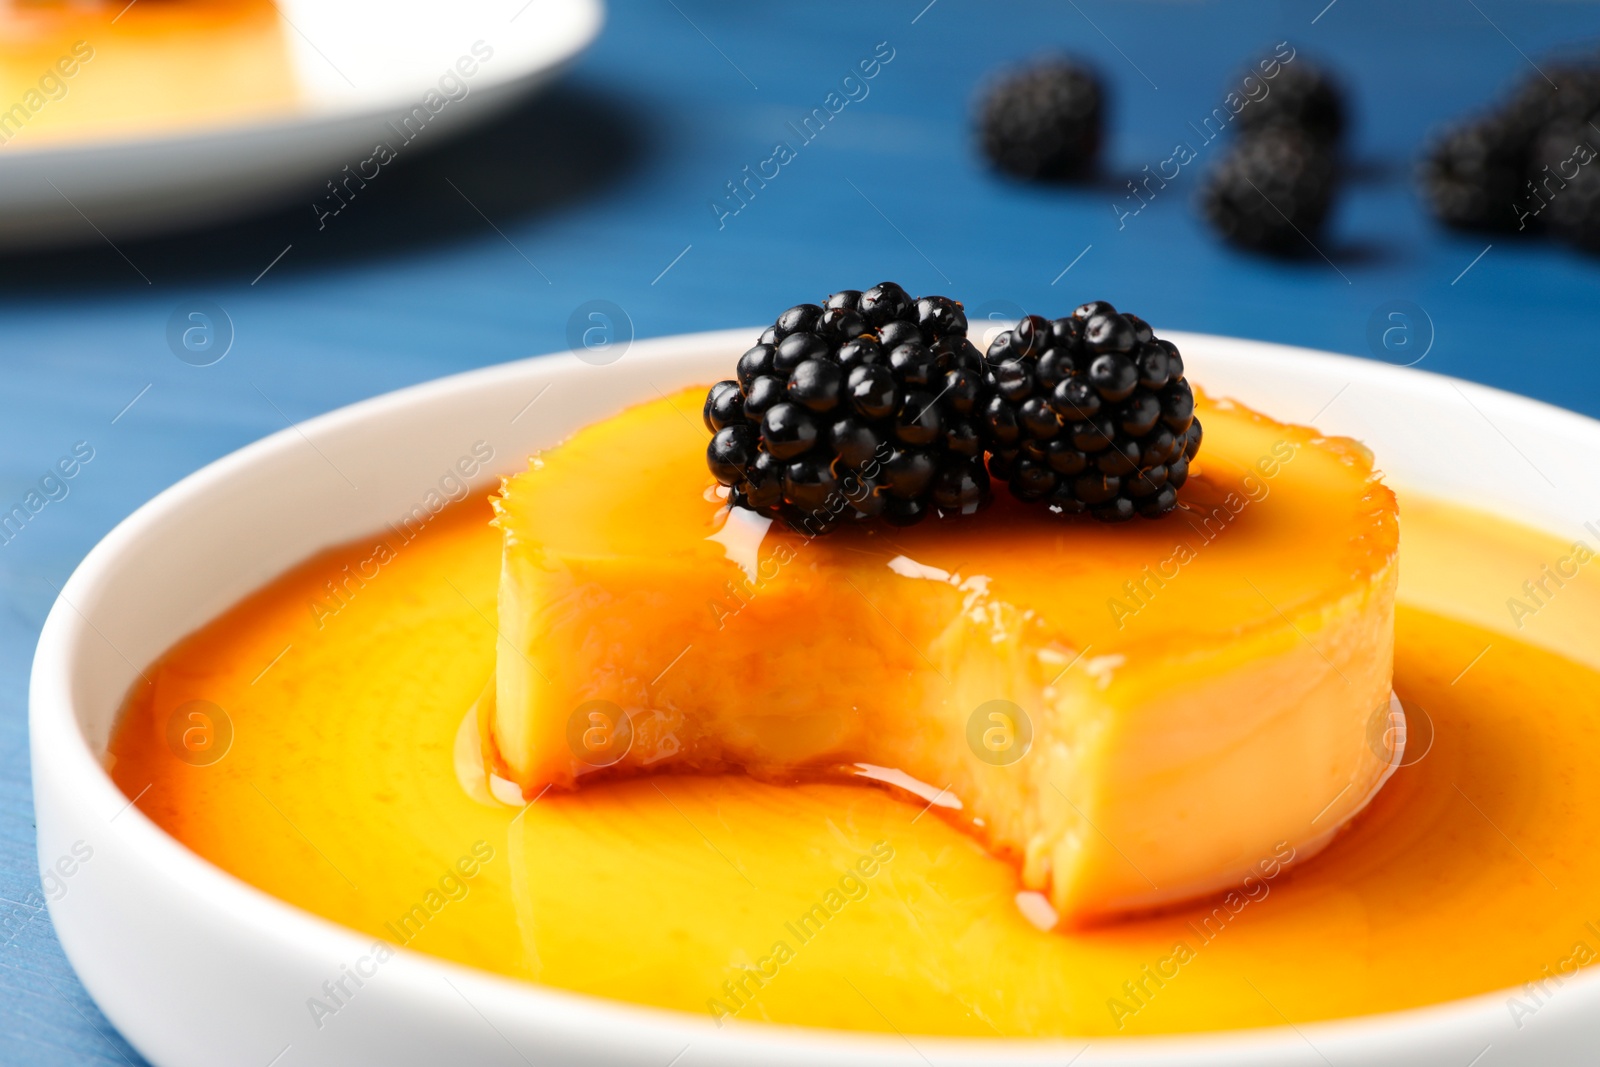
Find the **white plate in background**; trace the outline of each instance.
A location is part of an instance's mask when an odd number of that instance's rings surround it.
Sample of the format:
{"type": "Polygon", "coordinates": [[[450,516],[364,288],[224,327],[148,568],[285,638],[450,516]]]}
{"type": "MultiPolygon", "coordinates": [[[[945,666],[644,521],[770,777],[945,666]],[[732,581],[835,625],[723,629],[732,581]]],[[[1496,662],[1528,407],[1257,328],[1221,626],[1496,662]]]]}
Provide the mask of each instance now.
{"type": "MultiPolygon", "coordinates": [[[[291,106],[245,113],[233,121],[215,115],[145,133],[102,131],[86,139],[49,130],[67,109],[93,107],[92,93],[118,92],[118,80],[99,73],[129,58],[130,47],[107,20],[121,0],[84,22],[82,38],[95,55],[71,77],[54,76],[66,89],[35,111],[36,122],[0,126],[10,136],[0,147],[0,250],[129,239],[206,225],[304,195],[309,213],[313,200],[373,155],[377,142],[390,143],[400,156],[427,148],[490,118],[564,69],[596,36],[603,20],[602,0],[278,0],[278,33],[296,97],[291,106]],[[407,144],[391,129],[432,93],[447,101],[411,127],[416,136],[407,144]]],[[[32,77],[30,62],[47,78],[63,47],[56,47],[35,60],[8,60],[7,81],[32,77]]],[[[129,5],[116,18],[133,23],[159,8],[129,5]]],[[[26,94],[14,87],[14,99],[0,99],[0,112],[26,102],[26,94]]],[[[192,93],[204,96],[208,80],[196,77],[192,93]]]]}

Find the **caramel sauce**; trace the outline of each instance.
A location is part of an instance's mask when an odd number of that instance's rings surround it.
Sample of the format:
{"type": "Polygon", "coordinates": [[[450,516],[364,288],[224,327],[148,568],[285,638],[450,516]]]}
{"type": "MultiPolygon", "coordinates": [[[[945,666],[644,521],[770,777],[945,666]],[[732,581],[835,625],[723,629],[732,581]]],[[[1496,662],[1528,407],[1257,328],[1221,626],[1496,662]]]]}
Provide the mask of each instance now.
{"type": "Polygon", "coordinates": [[[1349,830],[1317,858],[1287,871],[1281,855],[1260,856],[1255,880],[1229,897],[1072,935],[1037,929],[1013,868],[908,797],[865,785],[763,783],[739,776],[638,778],[512,807],[463,789],[453,759],[464,716],[493,668],[500,543],[486,503],[473,500],[444,511],[407,544],[384,533],[320,555],[270,584],[169,651],[131,695],[108,759],[115,779],[146,815],[201,856],[267,893],[367,934],[452,960],[564,989],[697,1013],[860,1030],[983,1036],[1154,1034],[1298,1023],[1431,1004],[1563,974],[1600,953],[1600,700],[1600,585],[1569,542],[1466,510],[1405,496],[1395,684],[1410,717],[1407,762],[1349,830]],[[183,747],[194,707],[231,724],[231,744],[220,760],[183,747]],[[1559,586],[1543,575],[1561,561],[1559,586]]]}

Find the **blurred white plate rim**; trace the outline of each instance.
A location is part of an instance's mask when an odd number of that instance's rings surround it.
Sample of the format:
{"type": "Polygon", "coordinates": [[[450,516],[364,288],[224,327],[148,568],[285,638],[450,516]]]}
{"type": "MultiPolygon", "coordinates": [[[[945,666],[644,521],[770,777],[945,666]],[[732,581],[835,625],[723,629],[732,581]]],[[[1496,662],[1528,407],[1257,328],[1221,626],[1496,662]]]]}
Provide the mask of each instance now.
{"type": "Polygon", "coordinates": [[[277,202],[299,188],[311,199],[371,155],[380,140],[396,147],[398,154],[422,150],[489,119],[519,97],[557,76],[593,41],[604,21],[602,0],[452,0],[447,5],[410,0],[381,5],[367,0],[279,0],[281,30],[302,99],[293,113],[91,140],[45,140],[31,146],[26,136],[0,147],[0,250],[137,238],[211,223],[277,202]]]}

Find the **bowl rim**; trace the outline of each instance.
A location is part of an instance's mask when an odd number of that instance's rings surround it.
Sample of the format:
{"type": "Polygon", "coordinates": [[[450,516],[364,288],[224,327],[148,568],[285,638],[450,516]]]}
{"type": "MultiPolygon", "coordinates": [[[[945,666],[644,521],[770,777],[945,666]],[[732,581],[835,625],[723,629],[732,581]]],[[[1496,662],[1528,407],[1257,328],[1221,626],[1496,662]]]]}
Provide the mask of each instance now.
{"type": "MultiPolygon", "coordinates": [[[[168,152],[174,149],[206,144],[218,137],[276,137],[363,123],[391,114],[394,109],[415,101],[417,84],[378,93],[360,93],[350,98],[315,98],[301,110],[287,113],[221,119],[174,128],[105,135],[86,140],[23,145],[7,155],[16,161],[7,165],[13,168],[38,162],[80,164],[107,153],[134,151],[168,152]]],[[[482,82],[485,93],[514,89],[523,82],[564,71],[592,44],[605,24],[605,0],[554,0],[553,10],[547,12],[535,53],[522,57],[517,67],[506,71],[496,70],[482,82]]],[[[346,0],[314,0],[322,5],[346,0]]],[[[279,10],[279,18],[287,22],[286,12],[279,10]]]]}
{"type": "MultiPolygon", "coordinates": [[[[602,1050],[625,1056],[687,1042],[711,1054],[713,1062],[809,1062],[819,1055],[849,1054],[852,1062],[921,1064],[932,1054],[951,1062],[1032,1062],[1092,1051],[1080,1063],[1323,1063],[1326,1054],[1431,1049],[1444,1037],[1503,1033],[1505,999],[1520,992],[1517,986],[1410,1009],[1262,1028],[1129,1037],[973,1038],[862,1032],[783,1024],[739,1022],[722,1028],[693,1014],[550,987],[402,948],[397,976],[418,991],[441,976],[473,994],[470,1002],[516,1012],[533,1026],[582,1031],[602,1050]]],[[[170,879],[225,916],[302,953],[346,959],[371,945],[372,937],[302,909],[217,868],[158,827],[114,784],[81,728],[72,685],[80,646],[96,629],[77,605],[91,602],[131,548],[191,500],[312,435],[355,427],[442,397],[527,379],[530,371],[572,371],[584,365],[576,356],[562,352],[451,374],[343,406],[261,438],[200,468],[156,495],[116,525],[81,561],[56,597],[41,631],[30,674],[29,726],[35,807],[48,806],[42,783],[65,788],[85,807],[120,816],[110,831],[128,851],[163,869],[170,879]]],[[[1540,401],[1426,371],[1286,345],[1173,331],[1163,333],[1184,347],[1228,346],[1246,360],[1302,360],[1343,377],[1416,393],[1454,389],[1484,410],[1534,421],[1600,445],[1600,422],[1540,401]]],[[[625,365],[745,346],[761,327],[664,336],[632,343],[625,365]]],[[[1570,975],[1563,984],[1563,1015],[1600,1005],[1600,967],[1570,975]]],[[[50,866],[42,833],[38,842],[40,869],[50,866]]],[[[52,919],[60,922],[59,908],[50,901],[52,919]]]]}

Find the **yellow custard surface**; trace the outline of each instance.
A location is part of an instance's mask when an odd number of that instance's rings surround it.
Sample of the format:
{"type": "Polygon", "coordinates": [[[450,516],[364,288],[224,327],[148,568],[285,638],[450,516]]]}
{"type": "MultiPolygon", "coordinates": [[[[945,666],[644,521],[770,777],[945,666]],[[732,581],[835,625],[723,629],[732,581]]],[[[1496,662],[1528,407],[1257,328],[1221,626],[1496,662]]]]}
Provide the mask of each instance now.
{"type": "Polygon", "coordinates": [[[95,0],[76,3],[0,0],[0,152],[102,138],[117,139],[287,116],[300,110],[302,99],[284,26],[273,0],[95,0]]]}
{"type": "Polygon", "coordinates": [[[1183,487],[1184,507],[1164,522],[1072,522],[1004,493],[960,523],[847,524],[816,538],[722,506],[707,471],[705,436],[687,418],[707,394],[702,386],[648,401],[586,427],[506,481],[494,504],[504,540],[494,707],[489,730],[494,756],[526,797],[631,774],[744,772],[758,778],[843,777],[889,768],[933,787],[992,851],[1019,860],[1024,887],[1044,894],[1063,925],[1090,926],[1239,885],[1280,842],[1307,856],[1363,806],[1391,769],[1391,750],[1371,743],[1369,725],[1390,713],[1398,533],[1395,499],[1359,443],[1280,423],[1239,403],[1195,395],[1206,442],[1183,487]],[[607,728],[584,723],[612,722],[632,740],[625,753],[590,749],[607,728]],[[637,502],[649,500],[650,522],[640,523],[637,502]]]}
{"type": "MultiPolygon", "coordinates": [[[[1402,575],[1396,624],[1395,685],[1408,711],[1408,760],[1350,828],[1319,856],[1289,870],[1284,853],[1260,856],[1254,877],[1233,893],[1162,914],[1072,933],[1038,930],[1018,903],[1018,872],[922,804],[864,784],[771,785],[737,775],[645,777],[546,795],[525,808],[471,799],[454,770],[458,736],[493,667],[500,542],[485,501],[445,509],[408,541],[391,530],[315,558],[260,591],[171,650],[131,695],[108,759],[114,779],[148,817],[207,860],[271,895],[365,933],[441,957],[565,989],[716,1017],[874,1031],[980,1036],[1137,1035],[1281,1025],[1425,1005],[1568,973],[1600,952],[1600,690],[1600,582],[1572,543],[1473,512],[1402,495],[1402,575]],[[188,724],[232,733],[223,758],[198,760],[181,739],[188,724]],[[1533,614],[1508,606],[1537,581],[1533,614]],[[1554,585],[1543,566],[1571,576],[1554,585]]],[[[1592,551],[1600,535],[1574,529],[1592,551]]]]}

